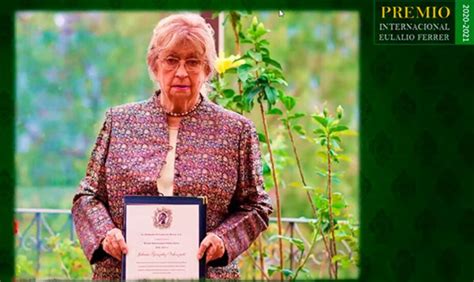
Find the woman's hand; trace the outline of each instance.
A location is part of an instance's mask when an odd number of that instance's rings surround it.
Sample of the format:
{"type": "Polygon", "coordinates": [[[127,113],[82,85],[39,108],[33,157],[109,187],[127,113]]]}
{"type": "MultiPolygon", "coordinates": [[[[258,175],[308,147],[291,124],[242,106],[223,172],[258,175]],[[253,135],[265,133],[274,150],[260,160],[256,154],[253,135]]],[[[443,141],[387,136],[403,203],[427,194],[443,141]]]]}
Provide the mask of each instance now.
{"type": "Polygon", "coordinates": [[[206,254],[206,263],[207,263],[213,260],[220,258],[224,255],[225,251],[225,248],[224,243],[221,238],[219,238],[216,234],[212,233],[208,233],[201,243],[198,252],[198,257],[199,261],[203,256],[205,252],[206,254]]]}
{"type": "Polygon", "coordinates": [[[125,240],[120,229],[116,228],[115,228],[108,231],[105,238],[102,242],[102,244],[103,250],[112,256],[120,261],[121,261],[122,257],[122,253],[127,255],[128,249],[128,248],[125,242],[125,240]]]}

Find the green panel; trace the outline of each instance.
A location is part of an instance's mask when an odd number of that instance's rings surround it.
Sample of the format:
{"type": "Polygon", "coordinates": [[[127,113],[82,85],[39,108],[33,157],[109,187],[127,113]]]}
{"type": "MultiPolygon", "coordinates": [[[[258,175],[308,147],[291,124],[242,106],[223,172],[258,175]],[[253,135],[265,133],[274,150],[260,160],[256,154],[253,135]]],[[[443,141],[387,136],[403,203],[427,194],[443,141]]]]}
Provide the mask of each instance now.
{"type": "Polygon", "coordinates": [[[458,45],[473,45],[474,43],[474,0],[457,0],[455,4],[455,11],[456,31],[455,29],[456,34],[456,38],[455,43],[458,45]]]}

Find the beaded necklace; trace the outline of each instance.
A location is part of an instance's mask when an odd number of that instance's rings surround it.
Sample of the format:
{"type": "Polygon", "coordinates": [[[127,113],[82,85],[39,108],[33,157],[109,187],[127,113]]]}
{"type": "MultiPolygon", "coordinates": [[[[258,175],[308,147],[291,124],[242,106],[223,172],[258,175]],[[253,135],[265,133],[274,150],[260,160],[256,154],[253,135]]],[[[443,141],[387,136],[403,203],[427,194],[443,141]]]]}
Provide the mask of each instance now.
{"type": "Polygon", "coordinates": [[[182,117],[186,116],[195,111],[202,101],[202,97],[200,95],[199,101],[188,111],[180,113],[170,112],[169,112],[165,110],[165,113],[170,116],[177,117],[182,117]]]}

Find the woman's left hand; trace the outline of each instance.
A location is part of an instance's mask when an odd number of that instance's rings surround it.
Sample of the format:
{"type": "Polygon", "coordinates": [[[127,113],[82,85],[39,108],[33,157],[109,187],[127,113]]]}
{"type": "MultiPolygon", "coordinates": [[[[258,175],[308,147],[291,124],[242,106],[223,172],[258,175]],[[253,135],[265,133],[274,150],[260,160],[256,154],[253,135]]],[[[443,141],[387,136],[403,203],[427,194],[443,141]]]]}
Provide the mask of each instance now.
{"type": "Polygon", "coordinates": [[[224,243],[221,238],[219,238],[216,234],[212,233],[208,233],[201,243],[198,252],[198,259],[200,260],[206,252],[206,263],[207,263],[213,260],[220,258],[224,255],[225,251],[225,248],[224,243]]]}

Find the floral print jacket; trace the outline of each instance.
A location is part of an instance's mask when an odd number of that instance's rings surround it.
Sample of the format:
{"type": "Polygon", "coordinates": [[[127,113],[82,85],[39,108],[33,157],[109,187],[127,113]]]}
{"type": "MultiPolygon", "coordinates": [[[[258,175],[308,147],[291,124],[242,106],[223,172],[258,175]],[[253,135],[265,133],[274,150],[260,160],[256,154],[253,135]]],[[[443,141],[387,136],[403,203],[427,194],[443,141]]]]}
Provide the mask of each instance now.
{"type": "MultiPolygon", "coordinates": [[[[196,110],[181,120],[176,149],[174,184],[174,196],[207,196],[207,231],[216,233],[223,241],[226,249],[225,256],[209,264],[205,277],[219,279],[240,278],[235,259],[245,250],[268,225],[268,218],[272,211],[271,203],[268,195],[263,189],[262,170],[258,139],[254,125],[249,119],[225,109],[204,98],[196,110]]],[[[81,182],[73,200],[72,214],[77,234],[87,259],[93,264],[94,279],[120,279],[121,267],[120,262],[103,251],[101,245],[107,231],[113,228],[123,228],[123,196],[128,195],[158,195],[156,181],[170,149],[166,114],[159,104],[158,92],[148,100],[114,107],[107,111],[105,121],[94,146],[85,177],[81,182]]]]}

